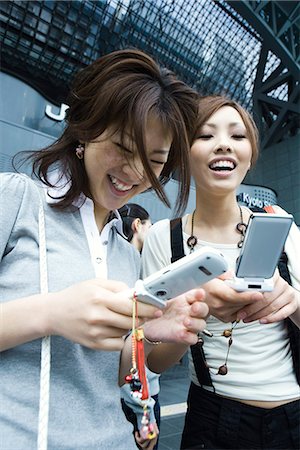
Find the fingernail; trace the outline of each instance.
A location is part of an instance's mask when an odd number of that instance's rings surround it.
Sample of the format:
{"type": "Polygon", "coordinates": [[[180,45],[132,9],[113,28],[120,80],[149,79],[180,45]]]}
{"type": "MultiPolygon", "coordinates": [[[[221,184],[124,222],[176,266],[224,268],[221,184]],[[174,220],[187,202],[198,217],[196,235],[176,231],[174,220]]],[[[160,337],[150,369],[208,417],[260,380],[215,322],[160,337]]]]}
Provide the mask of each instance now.
{"type": "Polygon", "coordinates": [[[263,318],[258,321],[262,324],[266,324],[269,322],[265,319],[263,318]]]}
{"type": "Polygon", "coordinates": [[[247,313],[245,312],[239,312],[237,316],[239,320],[243,320],[247,317],[247,313]]]}

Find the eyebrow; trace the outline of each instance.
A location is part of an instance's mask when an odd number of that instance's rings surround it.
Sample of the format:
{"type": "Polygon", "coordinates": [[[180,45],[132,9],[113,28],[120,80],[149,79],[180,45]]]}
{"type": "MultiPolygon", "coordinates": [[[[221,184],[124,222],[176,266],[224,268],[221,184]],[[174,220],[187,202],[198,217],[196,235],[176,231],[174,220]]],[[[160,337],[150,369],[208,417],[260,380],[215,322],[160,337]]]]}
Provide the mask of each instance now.
{"type": "MultiPolygon", "coordinates": [[[[241,126],[245,128],[246,128],[244,124],[240,122],[231,122],[233,123],[229,123],[229,127],[237,126],[241,126]]],[[[204,126],[208,126],[212,128],[217,128],[217,125],[216,125],[212,123],[207,122],[202,125],[204,126]]]]}

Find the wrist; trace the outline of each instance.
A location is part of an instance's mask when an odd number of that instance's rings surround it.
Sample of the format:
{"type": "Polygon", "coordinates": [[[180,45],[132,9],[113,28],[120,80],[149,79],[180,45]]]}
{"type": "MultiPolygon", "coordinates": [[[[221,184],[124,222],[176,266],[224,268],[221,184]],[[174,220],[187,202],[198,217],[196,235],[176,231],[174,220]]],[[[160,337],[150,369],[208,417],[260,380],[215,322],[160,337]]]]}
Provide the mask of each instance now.
{"type": "Polygon", "coordinates": [[[155,345],[153,346],[157,345],[162,344],[162,341],[158,340],[153,340],[147,337],[144,331],[144,341],[149,344],[151,345],[155,345]]]}
{"type": "Polygon", "coordinates": [[[141,328],[143,329],[144,340],[145,344],[151,348],[158,345],[162,343],[161,337],[157,332],[157,327],[154,328],[152,324],[150,323],[151,321],[144,323],[141,328]]]}

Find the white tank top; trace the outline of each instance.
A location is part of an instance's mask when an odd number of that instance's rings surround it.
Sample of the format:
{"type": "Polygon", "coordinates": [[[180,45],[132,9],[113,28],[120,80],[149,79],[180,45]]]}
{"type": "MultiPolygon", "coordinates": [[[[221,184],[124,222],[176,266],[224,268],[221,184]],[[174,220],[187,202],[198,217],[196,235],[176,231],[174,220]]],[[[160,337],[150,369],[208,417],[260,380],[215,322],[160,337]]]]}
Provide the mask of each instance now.
{"type": "MultiPolygon", "coordinates": [[[[247,324],[241,322],[237,324],[232,334],[233,342],[231,346],[227,363],[228,373],[224,376],[216,374],[220,366],[224,364],[228,347],[228,338],[222,336],[223,331],[232,327],[231,323],[224,323],[210,315],[207,321],[207,329],[213,333],[213,337],[202,336],[204,340],[204,350],[214,387],[217,394],[239,399],[267,401],[277,401],[296,398],[300,395],[300,391],[293,368],[292,356],[286,326],[284,321],[272,324],[261,324],[257,321],[247,324]]],[[[198,240],[198,248],[207,245],[213,247],[222,252],[229,264],[230,268],[234,269],[239,252],[237,245],[227,244],[216,244],[198,240]]],[[[191,378],[194,383],[199,385],[190,354],[190,364],[191,378]]],[[[203,386],[209,390],[214,390],[208,386],[203,386]]],[[[184,240],[186,245],[187,234],[184,240]]]]}

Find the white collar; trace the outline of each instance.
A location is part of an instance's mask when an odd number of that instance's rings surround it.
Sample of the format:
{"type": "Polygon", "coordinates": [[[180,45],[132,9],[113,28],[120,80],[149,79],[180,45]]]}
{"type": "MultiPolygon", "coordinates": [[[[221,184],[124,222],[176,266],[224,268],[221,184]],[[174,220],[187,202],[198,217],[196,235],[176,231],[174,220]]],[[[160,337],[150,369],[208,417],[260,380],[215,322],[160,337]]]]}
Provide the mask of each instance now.
{"type": "MultiPolygon", "coordinates": [[[[64,196],[68,190],[70,185],[70,181],[68,181],[64,175],[61,177],[59,176],[59,172],[51,172],[48,178],[50,182],[55,187],[48,187],[45,185],[45,190],[46,200],[48,204],[53,204],[57,203],[61,199],[57,198],[64,196]]],[[[119,233],[127,240],[127,238],[123,232],[123,222],[118,210],[113,210],[112,212],[114,216],[104,227],[107,233],[114,225],[119,233]]],[[[94,204],[93,200],[88,197],[83,193],[79,193],[81,194],[71,204],[80,209],[83,205],[93,213],[94,209],[94,204]]]]}

